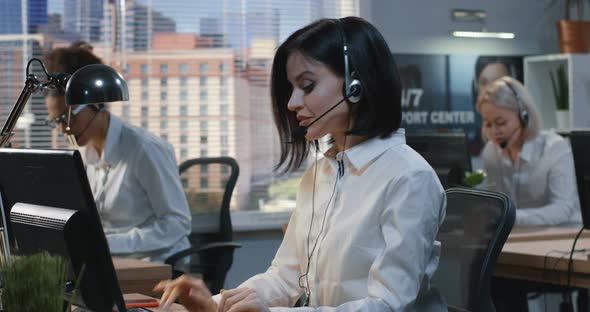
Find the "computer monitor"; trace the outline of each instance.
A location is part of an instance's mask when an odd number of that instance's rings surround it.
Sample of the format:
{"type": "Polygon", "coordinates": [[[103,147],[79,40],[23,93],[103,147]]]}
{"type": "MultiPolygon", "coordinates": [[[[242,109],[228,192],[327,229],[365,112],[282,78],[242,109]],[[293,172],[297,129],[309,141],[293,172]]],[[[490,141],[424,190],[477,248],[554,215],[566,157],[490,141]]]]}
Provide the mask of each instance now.
{"type": "Polygon", "coordinates": [[[124,302],[108,246],[79,152],[70,150],[0,149],[0,190],[5,216],[9,218],[11,209],[15,209],[15,217],[8,222],[13,254],[43,251],[64,256],[70,261],[72,272],[75,277],[79,276],[81,268],[86,265],[78,289],[82,302],[75,302],[95,311],[112,311],[114,306],[120,311],[126,311],[124,302]],[[66,221],[70,223],[67,228],[62,227],[66,221]]]}
{"type": "Polygon", "coordinates": [[[472,172],[471,159],[469,152],[467,137],[465,133],[426,133],[406,133],[406,144],[415,150],[433,167],[445,189],[450,187],[463,185],[463,180],[465,176],[465,172],[472,172]]]}
{"type": "Polygon", "coordinates": [[[574,160],[576,178],[583,224],[585,229],[590,229],[590,130],[578,130],[570,132],[569,136],[574,160]]]}

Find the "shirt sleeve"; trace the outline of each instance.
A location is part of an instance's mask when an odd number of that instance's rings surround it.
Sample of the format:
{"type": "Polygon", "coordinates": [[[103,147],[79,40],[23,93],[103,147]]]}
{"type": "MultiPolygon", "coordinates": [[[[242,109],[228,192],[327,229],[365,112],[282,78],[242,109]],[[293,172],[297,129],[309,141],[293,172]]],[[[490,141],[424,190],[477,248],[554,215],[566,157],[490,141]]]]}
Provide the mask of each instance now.
{"type": "Polygon", "coordinates": [[[153,209],[154,215],[149,221],[124,233],[107,234],[107,238],[111,252],[117,254],[147,252],[170,248],[191,232],[191,220],[190,211],[180,182],[178,170],[172,149],[167,146],[162,147],[152,143],[145,143],[136,160],[138,163],[135,175],[149,200],[151,207],[145,209],[153,209]]]}
{"type": "Polygon", "coordinates": [[[549,199],[547,204],[540,207],[517,209],[516,214],[516,225],[552,225],[570,222],[577,209],[579,209],[579,202],[575,177],[575,173],[572,153],[568,144],[564,141],[564,145],[559,144],[562,153],[551,165],[548,175],[548,179],[547,190],[549,199]]]}
{"type": "Polygon", "coordinates": [[[298,260],[295,240],[297,235],[295,234],[297,219],[296,211],[294,211],[290,219],[288,227],[281,244],[268,270],[264,273],[254,276],[243,283],[237,288],[248,288],[255,289],[260,297],[263,298],[268,306],[279,306],[292,307],[296,302],[303,292],[298,283],[301,274],[298,260]]]}
{"type": "MultiPolygon", "coordinates": [[[[273,307],[270,311],[284,311],[288,310],[307,311],[336,311],[340,312],[365,311],[413,311],[415,302],[420,292],[429,290],[421,289],[421,285],[430,285],[422,281],[429,280],[434,268],[428,267],[432,254],[439,252],[439,245],[435,240],[439,225],[442,220],[446,203],[443,190],[434,172],[426,171],[415,171],[394,180],[388,185],[387,192],[383,198],[384,205],[381,215],[381,228],[385,243],[385,248],[371,266],[368,279],[368,296],[362,299],[347,302],[335,307],[303,307],[299,308],[273,307]]],[[[261,290],[253,283],[242,285],[256,289],[259,295],[266,300],[268,291],[274,292],[273,298],[278,298],[282,293],[277,290],[268,290],[268,285],[261,290]]],[[[265,301],[270,306],[276,306],[276,303],[284,303],[279,300],[275,301],[265,301]]]]}

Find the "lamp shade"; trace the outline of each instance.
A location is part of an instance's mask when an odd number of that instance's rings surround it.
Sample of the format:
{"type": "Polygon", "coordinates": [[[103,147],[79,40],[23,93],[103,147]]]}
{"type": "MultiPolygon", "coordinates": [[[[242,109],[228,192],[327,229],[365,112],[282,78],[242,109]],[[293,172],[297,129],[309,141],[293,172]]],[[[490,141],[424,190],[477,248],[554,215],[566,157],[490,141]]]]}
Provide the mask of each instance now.
{"type": "Polygon", "coordinates": [[[65,90],[65,99],[66,105],[93,104],[121,101],[125,101],[129,99],[129,94],[126,82],[122,75],[112,68],[106,65],[100,64],[92,64],[83,67],[76,71],[68,80],[65,90]]]}

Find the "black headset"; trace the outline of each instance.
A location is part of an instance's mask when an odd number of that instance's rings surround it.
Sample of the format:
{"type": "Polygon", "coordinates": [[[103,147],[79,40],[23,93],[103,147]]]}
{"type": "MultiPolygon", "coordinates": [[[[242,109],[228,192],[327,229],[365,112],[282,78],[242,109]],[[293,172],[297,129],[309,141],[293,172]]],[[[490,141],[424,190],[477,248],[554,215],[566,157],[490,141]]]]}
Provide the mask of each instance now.
{"type": "Polygon", "coordinates": [[[507,79],[502,79],[502,80],[512,92],[514,95],[517,103],[518,109],[518,114],[521,125],[524,127],[528,126],[529,120],[529,114],[521,98],[514,88],[511,82],[507,79]]]}
{"type": "Polygon", "coordinates": [[[345,33],[344,28],[340,19],[335,19],[336,25],[341,36],[342,40],[343,51],[344,61],[344,77],[345,81],[343,87],[343,95],[349,102],[354,104],[358,103],[361,99],[362,92],[362,88],[360,80],[355,78],[356,74],[354,71],[351,74],[349,63],[349,54],[346,36],[345,33]]]}

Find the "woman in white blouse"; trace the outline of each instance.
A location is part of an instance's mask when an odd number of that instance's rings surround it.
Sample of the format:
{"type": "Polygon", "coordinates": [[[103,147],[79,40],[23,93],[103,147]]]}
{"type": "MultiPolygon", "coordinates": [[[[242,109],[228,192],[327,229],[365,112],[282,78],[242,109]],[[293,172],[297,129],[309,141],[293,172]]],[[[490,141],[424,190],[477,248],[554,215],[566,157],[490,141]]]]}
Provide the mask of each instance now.
{"type": "MultiPolygon", "coordinates": [[[[85,165],[88,178],[96,203],[110,251],[113,255],[159,262],[164,262],[166,258],[191,246],[188,239],[191,229],[191,218],[189,208],[180,181],[174,151],[169,143],[141,128],[135,127],[114,116],[104,109],[103,104],[77,105],[69,115],[63,92],[53,91],[46,95],[45,100],[50,122],[59,130],[76,142],[85,165]]],[[[47,55],[45,60],[50,72],[62,72],[72,74],[83,66],[102,63],[82,42],[77,46],[55,49],[47,55]]]]}
{"type": "Polygon", "coordinates": [[[161,301],[165,305],[178,299],[189,309],[205,311],[262,311],[291,309],[301,296],[308,310],[329,311],[446,311],[446,307],[437,292],[431,287],[430,280],[438,265],[441,244],[434,239],[445,213],[444,191],[435,173],[428,163],[405,143],[404,130],[399,128],[401,120],[401,84],[396,64],[384,39],[374,27],[361,18],[349,17],[338,20],[323,19],[296,31],[278,49],[273,62],[271,91],[275,119],[280,136],[289,138],[282,147],[280,163],[289,170],[298,169],[310,151],[316,161],[303,175],[297,196],[297,206],[291,217],[284,239],[269,269],[264,273],[252,277],[235,289],[227,290],[212,300],[201,281],[186,277],[160,283],[155,289],[164,292],[161,301]],[[319,158],[316,141],[328,135],[331,148],[319,158]]]}
{"type": "Polygon", "coordinates": [[[572,152],[568,142],[556,133],[549,131],[540,131],[540,120],[531,97],[521,83],[509,77],[503,77],[488,85],[478,100],[477,109],[483,116],[482,136],[487,141],[482,154],[484,169],[487,174],[487,189],[503,192],[509,195],[517,208],[516,225],[552,225],[581,221],[572,152]]]}

